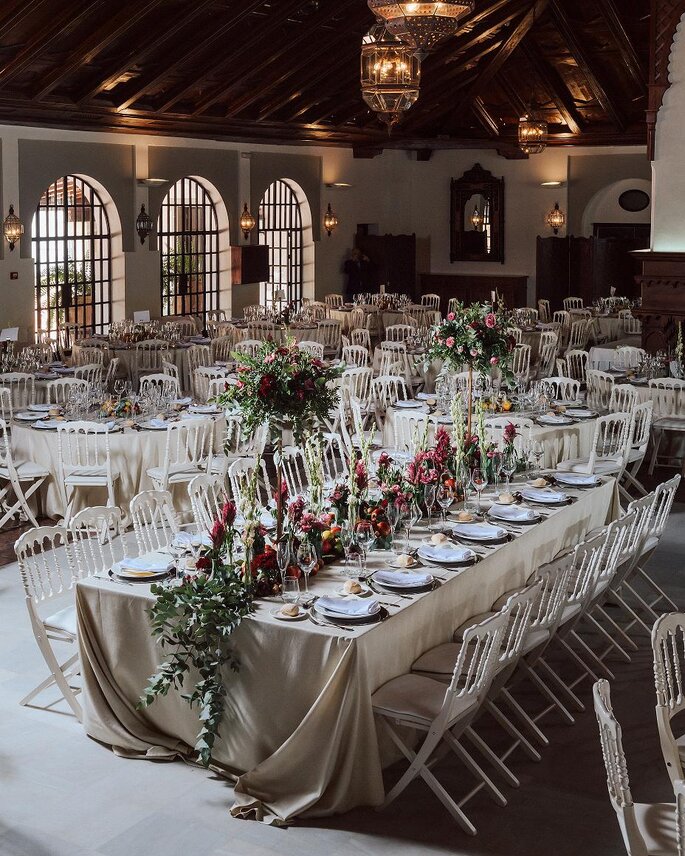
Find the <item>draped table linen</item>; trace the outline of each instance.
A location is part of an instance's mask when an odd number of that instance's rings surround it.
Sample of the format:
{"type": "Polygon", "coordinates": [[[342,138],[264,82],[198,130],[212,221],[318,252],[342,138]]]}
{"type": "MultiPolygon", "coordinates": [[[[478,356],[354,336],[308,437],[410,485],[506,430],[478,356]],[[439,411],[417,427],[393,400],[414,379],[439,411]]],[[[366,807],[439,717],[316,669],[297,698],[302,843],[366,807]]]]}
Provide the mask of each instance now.
{"type": "MultiPolygon", "coordinates": [[[[271,616],[275,601],[259,601],[255,615],[243,621],[231,640],[242,664],[237,675],[226,669],[228,710],[215,751],[215,763],[223,773],[237,777],[232,814],[281,824],[298,816],[325,816],[383,802],[382,767],[396,759],[389,746],[379,741],[371,707],[371,694],[391,678],[409,671],[416,658],[433,646],[450,640],[454,629],[471,616],[484,611],[507,590],[522,585],[533,571],[564,549],[576,545],[588,531],[615,518],[619,501],[613,478],[600,487],[579,494],[576,503],[553,511],[551,517],[460,573],[438,570],[437,575],[447,578],[438,590],[401,601],[386,621],[347,632],[305,621],[284,623],[271,616]]],[[[152,601],[148,585],[123,586],[88,578],[77,585],[76,593],[83,686],[83,724],[89,736],[113,747],[118,754],[155,759],[189,756],[198,727],[197,714],[174,692],[142,711],[135,706],[163,654],[152,638],[146,612],[152,601]]],[[[311,585],[316,594],[333,594],[345,580],[337,566],[323,570],[311,585]]],[[[370,552],[369,568],[383,568],[388,553],[370,552]]]]}

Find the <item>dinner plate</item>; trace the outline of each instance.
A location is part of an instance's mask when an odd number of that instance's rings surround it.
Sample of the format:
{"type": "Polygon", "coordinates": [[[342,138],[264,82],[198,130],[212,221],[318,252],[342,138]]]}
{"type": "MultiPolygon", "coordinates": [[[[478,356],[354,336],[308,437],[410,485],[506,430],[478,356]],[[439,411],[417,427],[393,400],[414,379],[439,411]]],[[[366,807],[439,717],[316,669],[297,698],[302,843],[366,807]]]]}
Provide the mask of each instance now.
{"type": "Polygon", "coordinates": [[[14,414],[14,419],[20,421],[35,422],[41,418],[40,414],[33,412],[23,411],[14,414]]]}
{"type": "Polygon", "coordinates": [[[51,419],[45,420],[39,418],[31,427],[35,429],[44,430],[57,430],[58,425],[62,424],[66,424],[64,420],[59,420],[51,419]]]}
{"type": "Polygon", "coordinates": [[[590,474],[567,472],[558,471],[554,473],[554,479],[556,483],[563,485],[575,487],[595,487],[600,485],[601,481],[597,476],[590,474]]]}
{"type": "Polygon", "coordinates": [[[529,502],[532,502],[536,504],[554,506],[567,504],[570,498],[561,491],[552,491],[547,488],[543,489],[525,487],[520,490],[521,497],[529,502]]]}
{"type": "Polygon", "coordinates": [[[493,525],[489,523],[473,523],[469,524],[451,523],[452,529],[454,534],[472,541],[485,542],[506,540],[507,535],[507,531],[501,527],[493,525]]]}
{"type": "Polygon", "coordinates": [[[280,612],[280,607],[277,607],[271,610],[270,609],[270,614],[275,618],[282,621],[299,621],[307,619],[307,611],[301,607],[298,615],[294,616],[285,615],[280,612]]]}
{"type": "Polygon", "coordinates": [[[56,374],[63,375],[67,375],[74,374],[74,368],[68,367],[56,367],[54,370],[56,374]]]}
{"type": "Polygon", "coordinates": [[[542,425],[557,426],[574,424],[572,418],[564,416],[548,416],[542,415],[537,418],[538,424],[542,425]]]}
{"type": "Polygon", "coordinates": [[[34,376],[36,380],[54,380],[59,376],[53,372],[35,372],[34,376]]]}
{"type": "Polygon", "coordinates": [[[138,424],[140,427],[147,430],[162,431],[166,431],[169,424],[165,421],[157,420],[146,420],[138,424]]]}
{"type": "Polygon", "coordinates": [[[32,411],[39,413],[46,413],[56,406],[55,404],[43,403],[35,403],[29,405],[28,408],[31,412],[32,411]]]}
{"type": "Polygon", "coordinates": [[[386,589],[396,591],[424,591],[430,588],[434,584],[435,580],[432,574],[426,573],[421,574],[421,580],[417,582],[417,573],[411,571],[405,572],[392,572],[378,571],[373,574],[371,579],[376,584],[386,589]],[[406,581],[402,581],[401,576],[406,576],[406,581]]]}
{"type": "Polygon", "coordinates": [[[577,419],[588,419],[597,417],[599,414],[595,411],[584,408],[566,408],[566,415],[571,416],[577,419]]]}
{"type": "Polygon", "coordinates": [[[418,556],[426,561],[444,565],[455,565],[472,564],[477,555],[469,548],[449,543],[438,546],[431,544],[422,544],[418,550],[418,556]]]}
{"type": "Polygon", "coordinates": [[[416,393],[416,400],[422,401],[435,400],[437,397],[436,393],[420,392],[416,393]]]}
{"type": "Polygon", "coordinates": [[[399,400],[395,402],[395,407],[401,409],[415,409],[420,408],[424,406],[423,402],[418,400],[399,400]]]}
{"type": "Polygon", "coordinates": [[[174,566],[173,562],[167,554],[154,552],[142,556],[124,559],[113,566],[112,571],[115,575],[124,579],[147,581],[167,576],[174,566]]]}
{"type": "Polygon", "coordinates": [[[526,525],[533,525],[540,522],[541,518],[539,513],[534,510],[515,505],[502,505],[494,502],[486,515],[494,521],[508,522],[513,524],[526,525]]]}
{"type": "Polygon", "coordinates": [[[222,409],[213,405],[192,405],[188,408],[188,412],[200,415],[218,415],[222,413],[222,409]]]}

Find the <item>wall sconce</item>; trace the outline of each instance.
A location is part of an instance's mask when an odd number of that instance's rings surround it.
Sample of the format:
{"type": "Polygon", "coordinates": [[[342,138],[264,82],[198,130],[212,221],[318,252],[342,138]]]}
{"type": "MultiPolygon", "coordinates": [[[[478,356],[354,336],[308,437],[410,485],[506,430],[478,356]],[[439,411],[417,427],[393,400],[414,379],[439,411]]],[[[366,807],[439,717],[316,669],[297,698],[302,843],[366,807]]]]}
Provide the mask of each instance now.
{"type": "Polygon", "coordinates": [[[559,207],[559,203],[555,203],[554,209],[551,210],[547,216],[546,221],[548,225],[552,228],[555,235],[557,235],[560,229],[563,228],[566,222],[566,217],[559,207]]]}
{"type": "Polygon", "coordinates": [[[332,210],[330,202],[323,219],[323,224],[328,236],[330,237],[339,224],[339,220],[332,210]]]}
{"type": "Polygon", "coordinates": [[[255,228],[256,222],[255,218],[249,211],[247,203],[245,203],[240,220],[240,227],[243,232],[244,240],[248,239],[251,231],[255,228]]]}
{"type": "Polygon", "coordinates": [[[146,238],[153,232],[154,226],[152,219],[147,212],[144,204],[142,204],[140,212],[136,220],[136,230],[142,246],[145,242],[146,238]]]}
{"type": "Polygon", "coordinates": [[[475,207],[472,214],[470,219],[475,231],[480,231],[484,225],[485,219],[484,215],[480,212],[478,207],[475,207]]]}
{"type": "Polygon", "coordinates": [[[13,205],[10,205],[8,214],[3,223],[3,234],[8,243],[11,252],[14,248],[16,243],[24,233],[24,227],[19,218],[15,215],[13,205]]]}

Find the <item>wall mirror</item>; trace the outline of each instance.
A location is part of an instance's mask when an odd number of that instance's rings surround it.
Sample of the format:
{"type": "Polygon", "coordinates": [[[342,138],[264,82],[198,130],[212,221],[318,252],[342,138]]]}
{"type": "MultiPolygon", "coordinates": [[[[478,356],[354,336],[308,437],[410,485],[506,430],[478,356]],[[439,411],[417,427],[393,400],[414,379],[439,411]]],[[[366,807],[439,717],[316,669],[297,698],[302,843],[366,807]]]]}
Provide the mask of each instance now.
{"type": "Polygon", "coordinates": [[[470,170],[466,171],[460,179],[451,179],[451,225],[450,258],[452,262],[465,261],[504,262],[504,178],[498,179],[478,163],[470,170]]]}

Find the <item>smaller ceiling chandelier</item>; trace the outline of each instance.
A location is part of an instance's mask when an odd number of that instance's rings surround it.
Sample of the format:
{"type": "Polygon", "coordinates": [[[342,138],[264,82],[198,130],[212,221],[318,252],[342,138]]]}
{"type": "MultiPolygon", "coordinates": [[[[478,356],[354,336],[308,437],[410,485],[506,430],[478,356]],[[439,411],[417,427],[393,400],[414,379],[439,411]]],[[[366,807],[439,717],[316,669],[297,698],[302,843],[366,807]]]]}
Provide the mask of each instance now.
{"type": "Polygon", "coordinates": [[[559,203],[555,203],[554,209],[551,210],[547,216],[546,221],[548,225],[552,228],[555,235],[559,234],[559,230],[563,228],[566,222],[566,218],[564,212],[560,210],[559,203]]]}
{"type": "Polygon", "coordinates": [[[528,108],[525,114],[520,118],[518,128],[518,136],[519,148],[527,155],[540,153],[546,148],[548,136],[548,124],[545,120],[538,117],[532,108],[528,108]]]}
{"type": "Polygon", "coordinates": [[[329,203],[323,219],[324,228],[330,238],[333,231],[338,227],[339,223],[338,217],[333,211],[330,203],[329,203]]]}
{"type": "Polygon", "coordinates": [[[443,0],[443,2],[391,2],[391,0],[368,0],[368,5],[377,18],[385,23],[388,31],[416,50],[421,58],[429,52],[441,41],[455,34],[458,28],[460,19],[474,10],[475,0],[443,0]]]}
{"type": "Polygon", "coordinates": [[[390,130],[415,103],[420,94],[420,61],[411,48],[407,47],[396,37],[390,34],[382,24],[376,24],[362,40],[361,61],[361,87],[364,100],[390,130]]]}
{"type": "Polygon", "coordinates": [[[140,212],[136,220],[136,230],[140,240],[141,245],[143,245],[148,236],[152,233],[154,226],[152,219],[146,210],[145,205],[142,203],[140,212]]]}
{"type": "Polygon", "coordinates": [[[240,219],[240,226],[245,240],[249,239],[250,232],[255,228],[256,220],[249,210],[247,203],[244,203],[244,207],[240,219]]]}
{"type": "Polygon", "coordinates": [[[8,214],[3,223],[3,234],[8,243],[11,252],[19,240],[24,233],[24,227],[20,220],[15,214],[13,205],[10,205],[8,214]]]}

